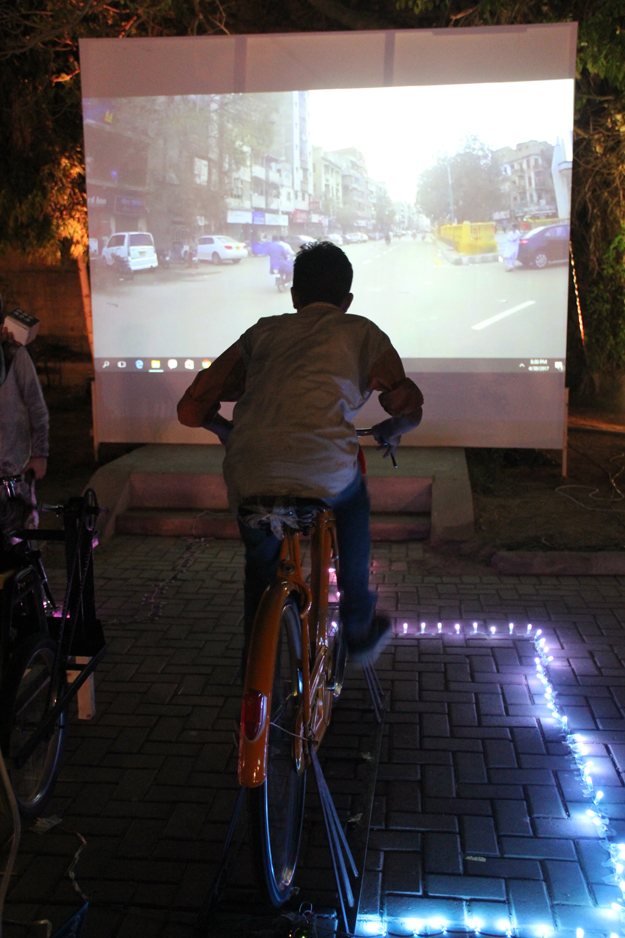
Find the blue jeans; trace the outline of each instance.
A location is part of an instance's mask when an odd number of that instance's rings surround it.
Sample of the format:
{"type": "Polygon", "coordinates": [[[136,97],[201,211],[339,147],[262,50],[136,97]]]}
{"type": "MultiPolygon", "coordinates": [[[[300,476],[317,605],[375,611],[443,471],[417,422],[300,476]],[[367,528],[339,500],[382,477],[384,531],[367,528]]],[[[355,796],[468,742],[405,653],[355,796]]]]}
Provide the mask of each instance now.
{"type": "MultiPolygon", "coordinates": [[[[369,590],[370,538],[369,520],[370,502],[364,479],[359,471],[353,482],[339,496],[324,500],[335,514],[339,557],[338,588],[340,592],[340,614],[347,640],[348,646],[362,641],[368,633],[376,598],[369,590]]],[[[246,554],[244,600],[244,619],[245,641],[243,662],[245,666],[248,645],[258,604],[265,589],[276,576],[281,543],[270,531],[251,528],[238,519],[246,554]]]]}

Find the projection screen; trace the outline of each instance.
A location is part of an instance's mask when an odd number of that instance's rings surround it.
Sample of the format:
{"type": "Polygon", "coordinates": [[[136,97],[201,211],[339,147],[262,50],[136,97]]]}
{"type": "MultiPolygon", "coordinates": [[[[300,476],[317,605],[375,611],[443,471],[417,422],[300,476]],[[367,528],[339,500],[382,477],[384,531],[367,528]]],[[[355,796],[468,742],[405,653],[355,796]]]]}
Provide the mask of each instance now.
{"type": "MultiPolygon", "coordinates": [[[[214,442],[212,435],[177,424],[175,404],[198,370],[209,364],[261,316],[291,313],[290,296],[270,273],[272,245],[276,239],[294,253],[306,239],[329,239],[342,246],[354,266],[354,312],[372,319],[388,334],[426,398],[423,424],[404,441],[415,445],[561,447],[563,440],[570,200],[576,23],[518,27],[80,41],[94,334],[96,435],[99,442],[214,442]]],[[[383,413],[372,397],[361,413],[361,426],[381,418],[383,413]]]]}

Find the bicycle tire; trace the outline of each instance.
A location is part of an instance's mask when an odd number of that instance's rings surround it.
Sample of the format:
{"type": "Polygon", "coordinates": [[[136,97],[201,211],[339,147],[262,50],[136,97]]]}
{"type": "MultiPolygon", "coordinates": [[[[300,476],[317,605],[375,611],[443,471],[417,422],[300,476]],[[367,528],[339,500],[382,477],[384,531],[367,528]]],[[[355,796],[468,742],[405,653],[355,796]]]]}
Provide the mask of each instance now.
{"type": "Polygon", "coordinates": [[[298,772],[294,758],[293,745],[301,699],[301,668],[302,656],[301,623],[296,604],[292,598],[288,598],[281,609],[279,634],[273,675],[267,763],[267,778],[262,785],[249,789],[250,836],[259,889],[272,906],[279,908],[288,900],[299,853],[305,802],[306,775],[304,770],[298,772]]]}
{"type": "Polygon", "coordinates": [[[0,746],[8,762],[9,774],[21,815],[26,819],[38,817],[52,793],[61,766],[66,730],[66,714],[62,712],[50,736],[43,739],[21,768],[17,768],[12,761],[25,741],[42,721],[48,711],[48,696],[52,707],[63,690],[65,681],[53,688],[52,694],[47,693],[53,674],[56,644],[43,633],[33,635],[18,648],[12,657],[0,696],[0,746]]]}

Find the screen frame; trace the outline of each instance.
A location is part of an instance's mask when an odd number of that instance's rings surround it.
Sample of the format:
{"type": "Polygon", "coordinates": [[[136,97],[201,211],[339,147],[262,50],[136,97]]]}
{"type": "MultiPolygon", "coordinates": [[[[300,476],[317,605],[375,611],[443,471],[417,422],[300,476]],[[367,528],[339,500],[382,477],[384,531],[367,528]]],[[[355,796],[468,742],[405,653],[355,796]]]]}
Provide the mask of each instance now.
{"type": "MultiPolygon", "coordinates": [[[[575,79],[577,23],[557,23],[465,28],[268,34],[231,36],[167,37],[132,39],[80,39],[82,98],[103,98],[217,94],[349,88],[363,88],[575,79]]],[[[424,386],[427,416],[419,430],[404,437],[404,443],[422,446],[505,446],[561,448],[565,428],[566,394],[564,374],[552,374],[542,392],[533,384],[527,399],[534,403],[523,426],[508,427],[495,416],[506,411],[506,403],[518,400],[520,375],[496,375],[501,383],[501,405],[487,407],[483,421],[455,415],[454,402],[462,398],[462,384],[471,376],[463,373],[438,376],[437,388],[447,387],[448,406],[427,406],[429,375],[414,376],[424,386]]],[[[156,413],[128,412],[128,376],[95,371],[94,420],[99,442],[218,442],[214,435],[180,426],[174,413],[182,376],[159,375],[160,386],[147,392],[161,401],[156,413]]],[[[377,403],[370,400],[361,413],[363,424],[386,416],[377,403]]],[[[483,375],[484,389],[478,388],[477,399],[493,398],[492,375],[483,375]]],[[[154,380],[147,374],[138,381],[154,380]]]]}

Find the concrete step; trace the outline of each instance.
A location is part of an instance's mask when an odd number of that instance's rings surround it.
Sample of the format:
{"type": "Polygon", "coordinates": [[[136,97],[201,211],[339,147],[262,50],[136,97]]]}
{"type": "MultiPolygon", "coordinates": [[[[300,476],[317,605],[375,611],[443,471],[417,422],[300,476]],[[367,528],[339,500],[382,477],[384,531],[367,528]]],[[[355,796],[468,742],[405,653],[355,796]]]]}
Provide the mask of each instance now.
{"type": "MultiPolygon", "coordinates": [[[[182,472],[170,473],[143,471],[130,473],[129,507],[140,508],[216,510],[223,511],[228,509],[227,490],[221,473],[199,472],[182,472]]],[[[432,479],[397,475],[381,477],[369,474],[366,479],[373,512],[430,512],[432,505],[432,479]]]]}
{"type": "MultiPolygon", "coordinates": [[[[229,511],[209,510],[199,511],[195,510],[144,508],[131,508],[118,514],[116,518],[115,534],[212,537],[222,539],[239,538],[238,526],[235,519],[229,511]]],[[[424,540],[430,537],[431,524],[429,512],[412,512],[408,513],[394,512],[385,513],[373,512],[371,516],[372,539],[376,541],[391,541],[424,540]]]]}

